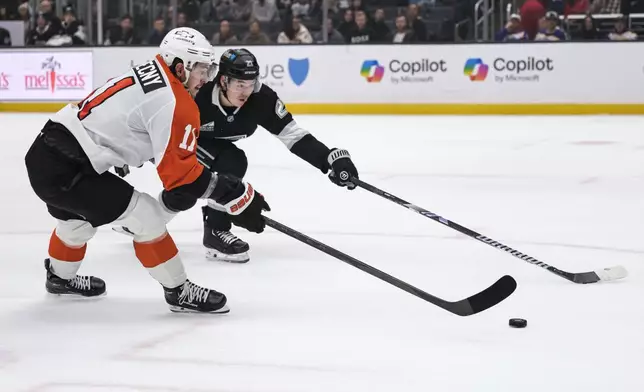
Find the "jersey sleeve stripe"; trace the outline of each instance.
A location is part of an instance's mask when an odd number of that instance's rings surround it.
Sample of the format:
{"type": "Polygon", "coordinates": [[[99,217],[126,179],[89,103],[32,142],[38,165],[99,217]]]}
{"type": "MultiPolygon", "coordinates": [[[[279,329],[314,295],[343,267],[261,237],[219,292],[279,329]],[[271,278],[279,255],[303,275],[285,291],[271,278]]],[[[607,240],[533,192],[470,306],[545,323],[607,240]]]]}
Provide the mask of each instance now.
{"type": "Polygon", "coordinates": [[[293,147],[293,145],[299,141],[305,136],[309,134],[307,130],[302,128],[297,124],[295,120],[293,120],[286,125],[280,133],[276,136],[279,140],[283,142],[289,150],[293,147]]]}

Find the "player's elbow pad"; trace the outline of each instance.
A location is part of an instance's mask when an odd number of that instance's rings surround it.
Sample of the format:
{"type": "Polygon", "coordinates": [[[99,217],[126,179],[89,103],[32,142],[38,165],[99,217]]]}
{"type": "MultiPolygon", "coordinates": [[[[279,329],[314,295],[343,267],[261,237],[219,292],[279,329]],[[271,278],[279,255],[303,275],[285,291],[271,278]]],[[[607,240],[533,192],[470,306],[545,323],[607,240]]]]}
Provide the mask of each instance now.
{"type": "Polygon", "coordinates": [[[197,200],[210,197],[215,187],[217,179],[217,175],[207,170],[203,170],[201,174],[194,182],[177,187],[170,190],[163,191],[162,199],[165,205],[168,209],[176,212],[188,210],[194,206],[197,200]]]}

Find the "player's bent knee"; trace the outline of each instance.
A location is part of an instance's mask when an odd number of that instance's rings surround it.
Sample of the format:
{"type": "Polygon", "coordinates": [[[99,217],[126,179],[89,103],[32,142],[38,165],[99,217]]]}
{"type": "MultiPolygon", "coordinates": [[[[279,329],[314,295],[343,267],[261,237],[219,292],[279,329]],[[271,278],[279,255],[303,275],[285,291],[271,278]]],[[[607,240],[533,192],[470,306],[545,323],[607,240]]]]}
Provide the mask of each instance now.
{"type": "Polygon", "coordinates": [[[133,233],[135,242],[147,242],[155,240],[163,236],[166,232],[166,226],[161,207],[156,199],[146,193],[142,193],[135,190],[129,205],[125,213],[111,224],[127,227],[129,231],[133,233]]]}
{"type": "Polygon", "coordinates": [[[82,246],[90,240],[95,235],[97,228],[93,227],[89,222],[85,221],[71,219],[73,220],[59,220],[56,229],[56,236],[64,243],[70,246],[82,246]]]}

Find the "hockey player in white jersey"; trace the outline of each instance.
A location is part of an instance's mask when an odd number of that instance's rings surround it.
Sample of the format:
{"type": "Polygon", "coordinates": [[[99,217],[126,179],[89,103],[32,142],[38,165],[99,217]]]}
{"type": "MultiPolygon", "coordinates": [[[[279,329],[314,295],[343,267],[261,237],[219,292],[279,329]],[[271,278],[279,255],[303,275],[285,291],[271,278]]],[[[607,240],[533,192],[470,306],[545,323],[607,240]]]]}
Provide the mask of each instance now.
{"type": "Polygon", "coordinates": [[[161,44],[158,56],[109,81],[78,104],[70,104],[51,117],[31,147],[25,159],[31,185],[35,192],[46,204],[49,212],[58,222],[49,242],[49,258],[45,259],[47,291],[54,294],[66,294],[90,297],[105,294],[105,282],[97,277],[77,275],[88,243],[101,225],[110,224],[127,227],[134,237],[134,253],[153,278],[162,285],[167,303],[172,311],[228,312],[225,295],[214,290],[199,286],[189,281],[174,241],[166,229],[166,224],[181,208],[167,206],[164,195],[180,194],[193,200],[210,198],[225,206],[234,223],[254,232],[262,232],[265,224],[260,212],[269,209],[263,197],[249,185],[235,178],[209,172],[197,161],[196,148],[200,122],[198,109],[193,99],[199,88],[213,76],[216,68],[213,48],[202,34],[191,28],[178,28],[169,32],[161,44]],[[139,166],[148,161],[153,161],[165,189],[158,199],[136,190],[128,183],[108,171],[109,167],[139,166]]]}

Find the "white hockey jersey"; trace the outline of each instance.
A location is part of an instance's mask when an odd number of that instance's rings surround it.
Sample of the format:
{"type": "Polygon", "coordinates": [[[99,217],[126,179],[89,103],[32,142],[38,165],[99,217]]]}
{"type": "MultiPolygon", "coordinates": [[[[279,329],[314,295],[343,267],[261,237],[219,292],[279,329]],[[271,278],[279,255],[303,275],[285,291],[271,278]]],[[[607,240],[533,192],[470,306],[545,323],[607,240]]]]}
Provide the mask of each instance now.
{"type": "Polygon", "coordinates": [[[65,126],[76,138],[98,173],[103,173],[113,166],[120,167],[126,164],[135,168],[153,159],[165,189],[169,190],[195,181],[202,173],[203,167],[198,161],[195,153],[200,121],[198,107],[183,85],[171,72],[159,55],[153,60],[131,69],[124,74],[107,82],[78,104],[70,104],[52,116],[51,120],[65,126]]]}

